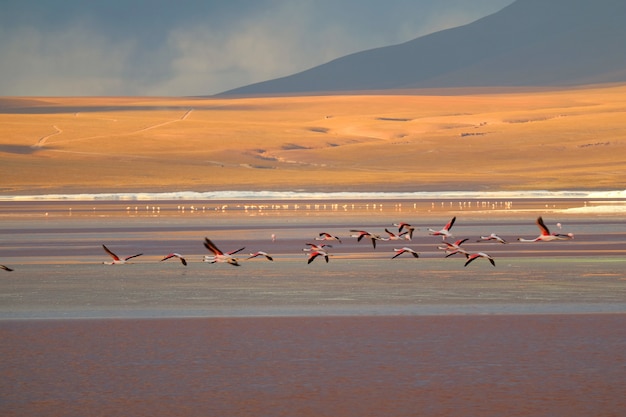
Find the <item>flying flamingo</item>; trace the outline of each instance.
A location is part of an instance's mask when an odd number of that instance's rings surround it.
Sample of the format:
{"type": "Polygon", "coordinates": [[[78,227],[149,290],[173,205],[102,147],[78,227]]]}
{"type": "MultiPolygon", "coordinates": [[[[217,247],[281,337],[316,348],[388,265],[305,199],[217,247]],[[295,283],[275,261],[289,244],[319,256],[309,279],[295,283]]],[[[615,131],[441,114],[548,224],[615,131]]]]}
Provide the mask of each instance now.
{"type": "Polygon", "coordinates": [[[503,244],[506,244],[507,242],[496,234],[494,233],[489,234],[491,235],[485,236],[481,236],[479,240],[477,240],[477,242],[488,241],[493,240],[503,244]]]}
{"type": "Polygon", "coordinates": [[[481,252],[477,252],[479,253],[475,253],[467,255],[467,260],[464,266],[466,266],[473,261],[478,258],[484,258],[488,259],[490,263],[494,266],[495,266],[495,262],[493,258],[489,255],[485,253],[481,252]]]}
{"type": "Polygon", "coordinates": [[[534,239],[530,239],[518,238],[517,240],[521,242],[535,242],[542,241],[546,242],[560,240],[570,240],[574,238],[574,233],[562,234],[550,233],[549,229],[545,224],[541,216],[537,218],[536,223],[542,233],[538,237],[534,239]]]}
{"type": "Polygon", "coordinates": [[[326,263],[330,262],[329,261],[329,256],[327,252],[323,250],[312,250],[309,255],[308,259],[307,264],[310,264],[313,260],[319,256],[321,256],[325,258],[326,263]]]}
{"type": "Polygon", "coordinates": [[[236,258],[230,256],[246,248],[243,247],[234,251],[228,252],[226,254],[219,250],[215,244],[209,239],[205,237],[204,245],[207,249],[211,251],[215,255],[211,256],[205,255],[204,262],[217,263],[215,262],[224,263],[228,263],[234,266],[240,266],[236,258]]]}
{"type": "Polygon", "coordinates": [[[326,251],[325,247],[326,248],[331,248],[332,246],[333,245],[325,244],[318,244],[320,245],[313,243],[307,243],[305,244],[311,247],[309,248],[304,248],[303,251],[326,251]]]}
{"type": "Polygon", "coordinates": [[[404,222],[399,222],[401,223],[393,223],[393,225],[398,227],[398,231],[400,234],[405,227],[408,233],[407,237],[406,235],[406,240],[411,240],[413,236],[413,233],[415,229],[415,227],[414,227],[408,223],[404,222]]]}
{"type": "Polygon", "coordinates": [[[103,244],[102,246],[105,251],[111,256],[113,260],[110,262],[103,262],[103,264],[113,265],[116,264],[122,264],[126,263],[129,259],[137,257],[142,255],[142,253],[129,256],[125,258],[120,258],[103,244]]]}
{"type": "Polygon", "coordinates": [[[395,249],[393,250],[397,253],[391,258],[393,259],[399,256],[404,253],[410,253],[413,257],[418,258],[419,256],[419,254],[415,251],[413,249],[406,247],[404,247],[400,249],[395,249]]]}
{"type": "Polygon", "coordinates": [[[331,235],[331,234],[325,232],[321,232],[320,234],[319,232],[319,237],[316,237],[315,240],[322,240],[326,241],[335,240],[339,242],[340,243],[342,243],[339,237],[331,235]]]}
{"type": "Polygon", "coordinates": [[[13,269],[8,267],[4,265],[0,265],[0,269],[2,269],[6,271],[13,271],[13,269]]]}
{"type": "Polygon", "coordinates": [[[448,237],[453,237],[453,236],[450,232],[450,230],[454,224],[456,217],[453,217],[441,230],[437,231],[430,228],[428,228],[428,229],[430,233],[428,234],[435,236],[441,236],[444,240],[448,237]]]}
{"type": "Polygon", "coordinates": [[[250,253],[250,256],[246,259],[251,259],[260,256],[264,256],[267,260],[272,261],[273,261],[273,259],[270,255],[263,251],[258,251],[254,253],[250,253]]]}
{"type": "Polygon", "coordinates": [[[410,232],[406,231],[401,233],[397,235],[386,228],[385,227],[385,232],[389,235],[388,240],[410,240],[410,238],[408,234],[410,232]]]}
{"type": "Polygon", "coordinates": [[[167,255],[160,261],[164,261],[171,258],[175,257],[179,259],[184,266],[187,266],[187,262],[185,258],[181,255],[178,253],[171,253],[167,255]]]}
{"type": "Polygon", "coordinates": [[[468,240],[468,238],[464,238],[466,239],[457,240],[456,242],[452,243],[446,242],[442,242],[447,246],[438,246],[438,249],[445,250],[447,255],[446,254],[446,258],[455,254],[459,253],[467,256],[468,254],[469,253],[460,247],[461,244],[468,240]]]}
{"type": "Polygon", "coordinates": [[[358,233],[355,235],[351,235],[351,237],[356,237],[359,242],[361,241],[363,237],[367,237],[371,239],[374,250],[376,247],[376,240],[389,240],[383,238],[378,235],[369,233],[369,232],[361,230],[355,230],[353,229],[349,231],[353,233],[358,233]]]}

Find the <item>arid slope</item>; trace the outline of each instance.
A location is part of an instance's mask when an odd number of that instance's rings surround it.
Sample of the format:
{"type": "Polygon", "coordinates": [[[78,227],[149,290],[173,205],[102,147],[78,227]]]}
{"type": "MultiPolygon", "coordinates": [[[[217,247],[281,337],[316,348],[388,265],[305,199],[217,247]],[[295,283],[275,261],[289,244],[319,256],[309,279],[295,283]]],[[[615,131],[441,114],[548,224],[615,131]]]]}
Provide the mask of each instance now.
{"type": "Polygon", "coordinates": [[[0,156],[2,176],[1,194],[31,194],[55,192],[214,190],[406,190],[625,189],[626,176],[626,85],[537,91],[517,90],[416,91],[412,94],[250,98],[0,98],[0,156]]]}

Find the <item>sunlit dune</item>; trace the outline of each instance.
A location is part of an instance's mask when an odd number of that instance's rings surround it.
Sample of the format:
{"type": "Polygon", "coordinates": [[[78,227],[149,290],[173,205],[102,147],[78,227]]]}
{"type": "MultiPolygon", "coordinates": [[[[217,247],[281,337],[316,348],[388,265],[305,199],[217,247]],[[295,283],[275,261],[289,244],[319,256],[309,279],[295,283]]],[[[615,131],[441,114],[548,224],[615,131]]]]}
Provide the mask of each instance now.
{"type": "Polygon", "coordinates": [[[2,163],[1,193],[197,190],[382,190],[439,190],[624,189],[626,174],[626,86],[606,86],[547,91],[463,90],[461,95],[436,90],[390,95],[357,95],[267,98],[171,98],[117,97],[73,98],[0,98],[0,156],[2,163]]]}

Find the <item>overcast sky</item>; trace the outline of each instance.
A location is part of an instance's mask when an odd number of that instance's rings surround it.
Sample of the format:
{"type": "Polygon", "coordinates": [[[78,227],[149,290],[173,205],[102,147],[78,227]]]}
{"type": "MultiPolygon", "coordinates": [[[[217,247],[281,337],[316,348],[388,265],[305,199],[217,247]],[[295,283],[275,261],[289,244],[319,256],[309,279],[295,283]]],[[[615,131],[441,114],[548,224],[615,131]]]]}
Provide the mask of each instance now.
{"type": "Polygon", "coordinates": [[[295,73],[354,52],[404,42],[432,32],[464,24],[493,13],[510,4],[512,0],[157,0],[0,0],[0,96],[168,95],[173,96],[213,94],[252,83],[295,73]]]}

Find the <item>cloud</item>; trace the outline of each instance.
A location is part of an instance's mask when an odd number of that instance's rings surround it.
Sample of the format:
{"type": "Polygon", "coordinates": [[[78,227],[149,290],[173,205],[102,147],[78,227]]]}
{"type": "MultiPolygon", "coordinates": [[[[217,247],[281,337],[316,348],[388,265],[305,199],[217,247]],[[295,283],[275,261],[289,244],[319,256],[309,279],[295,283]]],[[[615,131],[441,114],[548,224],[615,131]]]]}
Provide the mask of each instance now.
{"type": "Polygon", "coordinates": [[[87,91],[94,95],[106,95],[112,92],[119,92],[125,83],[124,78],[127,63],[135,46],[133,41],[121,44],[112,44],[106,37],[93,33],[86,25],[76,24],[61,30],[44,33],[31,27],[21,28],[10,33],[3,33],[2,52],[3,58],[0,62],[0,91],[18,94],[25,92],[30,95],[80,95],[87,91]]]}
{"type": "Polygon", "coordinates": [[[307,14],[301,9],[295,9],[289,5],[275,10],[271,14],[246,18],[240,20],[226,30],[222,28],[214,29],[210,26],[198,25],[192,28],[178,28],[171,31],[168,40],[168,46],[174,53],[171,66],[172,77],[161,86],[154,85],[151,90],[156,93],[177,89],[188,94],[215,93],[249,83],[286,75],[311,67],[356,50],[357,42],[337,25],[327,25],[322,31],[311,28],[312,22],[306,19],[307,14]]]}
{"type": "Polygon", "coordinates": [[[11,6],[17,10],[0,18],[0,95],[197,95],[212,94],[251,83],[288,75],[354,52],[406,41],[431,32],[469,22],[508,4],[513,0],[478,0],[469,4],[464,0],[391,0],[384,3],[368,0],[337,2],[333,0],[242,0],[220,3],[187,0],[183,5],[162,2],[148,20],[144,10],[152,3],[123,1],[112,0],[89,8],[90,3],[75,2],[59,11],[44,1],[33,15],[24,8],[35,6],[12,0],[11,6]]]}

